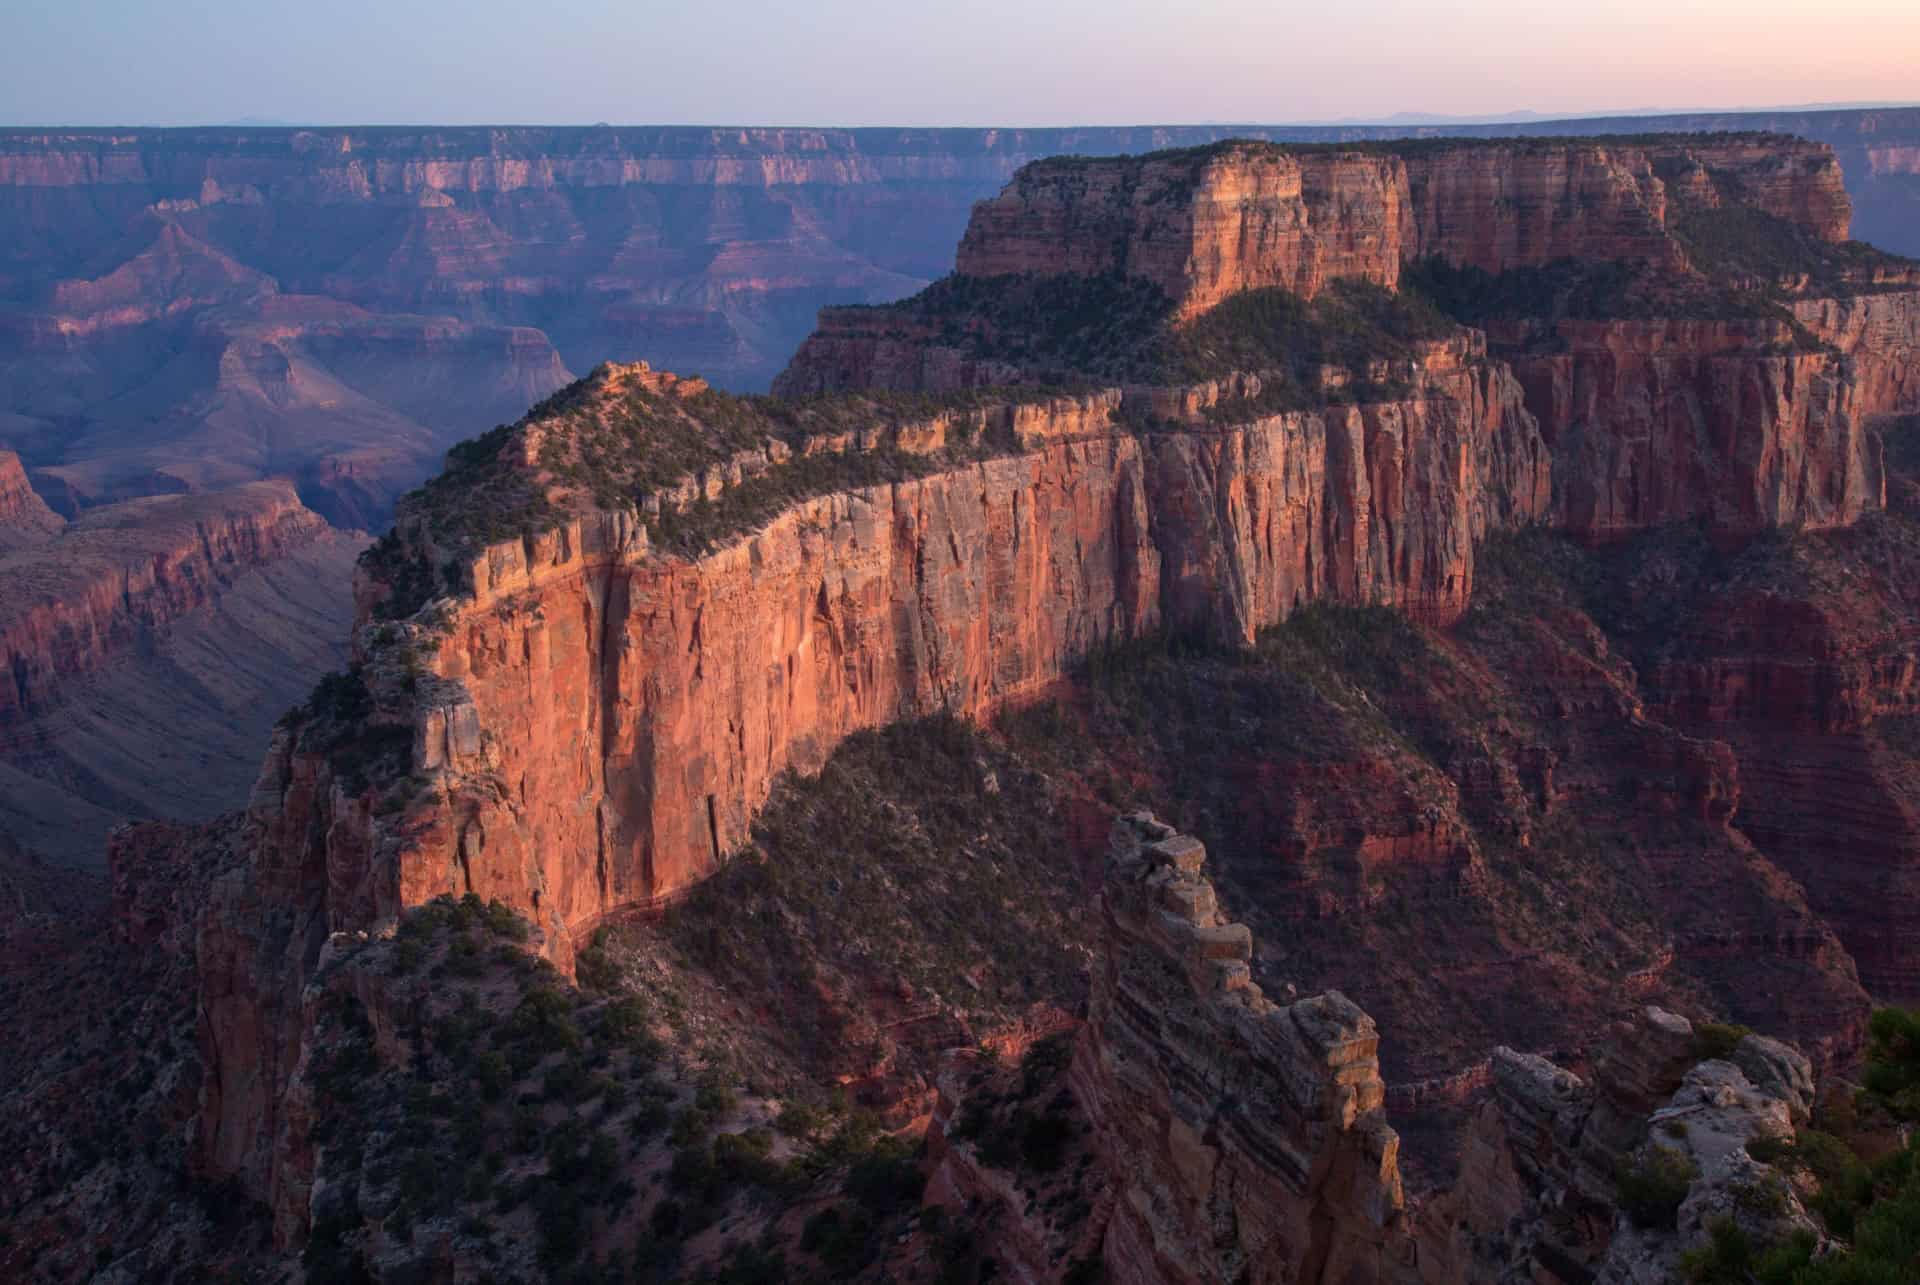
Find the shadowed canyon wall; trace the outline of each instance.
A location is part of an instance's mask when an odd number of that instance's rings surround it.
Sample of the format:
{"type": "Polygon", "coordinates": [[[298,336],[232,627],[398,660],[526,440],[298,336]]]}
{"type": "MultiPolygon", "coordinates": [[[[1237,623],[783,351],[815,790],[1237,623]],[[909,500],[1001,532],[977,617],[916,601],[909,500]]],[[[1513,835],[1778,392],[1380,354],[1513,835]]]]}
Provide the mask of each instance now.
{"type": "MultiPolygon", "coordinates": [[[[66,863],[99,868],[107,829],[131,816],[209,817],[225,809],[251,778],[260,745],[277,712],[308,689],[313,674],[343,661],[351,610],[338,590],[365,538],[334,530],[300,503],[287,481],[253,483],[209,494],[154,497],[102,506],[66,524],[26,493],[0,541],[0,575],[8,584],[0,612],[0,824],[28,848],[66,863]]],[[[4,485],[8,456],[0,455],[0,485],[4,485]]]]}

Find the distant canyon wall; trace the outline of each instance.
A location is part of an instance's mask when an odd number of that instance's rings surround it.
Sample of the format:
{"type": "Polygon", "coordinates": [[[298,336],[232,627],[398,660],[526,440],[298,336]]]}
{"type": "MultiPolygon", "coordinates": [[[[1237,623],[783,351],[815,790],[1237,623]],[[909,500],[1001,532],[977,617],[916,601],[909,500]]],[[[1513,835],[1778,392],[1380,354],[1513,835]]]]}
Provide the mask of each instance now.
{"type": "Polygon", "coordinates": [[[1226,148],[1129,162],[1058,159],[1028,166],[1002,193],[977,207],[956,259],[957,272],[982,276],[1027,272],[1125,275],[1158,285],[1184,318],[1243,290],[1276,286],[1310,298],[1335,278],[1360,278],[1393,289],[1405,263],[1431,256],[1495,274],[1569,258],[1679,266],[1686,260],[1668,225],[1671,204],[1719,204],[1718,187],[1738,191],[1743,205],[1794,224],[1824,242],[1846,240],[1850,211],[1839,165],[1825,145],[1762,140],[1703,140],[1695,144],[1515,143],[1422,144],[1391,150],[1292,151],[1226,148]]]}
{"type": "MultiPolygon", "coordinates": [[[[1400,137],[1601,134],[1672,130],[1784,130],[1833,146],[1854,204],[1856,234],[1895,250],[1920,254],[1920,109],[1887,111],[1608,119],[1462,127],[1156,127],[1061,130],[856,130],[667,128],[0,130],[0,300],[15,305],[0,315],[0,447],[21,451],[38,488],[64,512],[125,498],[291,474],[308,504],[341,525],[383,526],[397,495],[432,472],[444,447],[517,415],[527,404],[600,361],[644,359],[737,389],[764,389],[827,305],[898,299],[946,270],[974,203],[993,197],[1022,164],[1044,156],[1135,154],[1238,137],[1315,143],[1400,137]],[[407,377],[424,366],[447,373],[425,387],[407,377]]],[[[1485,211],[1437,224],[1444,201],[1401,214],[1433,247],[1490,234],[1485,211]]],[[[1460,198],[1525,199],[1529,190],[1495,191],[1462,174],[1460,198]]],[[[1607,208],[1633,193],[1580,187],[1577,174],[1567,192],[1607,208]]],[[[1550,234],[1525,248],[1553,254],[1572,245],[1550,234]]]]}
{"type": "Polygon", "coordinates": [[[346,585],[363,538],[334,530],[300,503],[287,481],[252,483],[206,495],[155,496],[97,508],[65,523],[26,488],[16,456],[0,451],[0,683],[0,833],[60,862],[99,868],[109,827],[132,817],[159,815],[199,819],[226,809],[251,778],[268,726],[318,675],[344,660],[352,609],[346,585]]]}

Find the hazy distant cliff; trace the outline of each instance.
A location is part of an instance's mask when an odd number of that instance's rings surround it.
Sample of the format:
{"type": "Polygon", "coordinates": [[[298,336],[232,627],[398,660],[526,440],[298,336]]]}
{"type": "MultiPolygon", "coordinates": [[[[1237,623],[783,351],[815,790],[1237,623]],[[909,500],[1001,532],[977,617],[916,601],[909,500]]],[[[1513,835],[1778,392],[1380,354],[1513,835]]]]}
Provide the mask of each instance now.
{"type": "MultiPolygon", "coordinates": [[[[64,511],[112,499],[292,474],[306,503],[340,524],[379,525],[400,492],[429,474],[444,446],[504,419],[598,361],[643,359],[739,389],[763,388],[829,304],[897,299],[945,272],[974,202],[992,196],[1021,165],[1042,155],[1139,153],[1239,136],[1306,142],[1436,134],[1437,129],[1208,127],[1054,130],[516,128],[0,130],[0,447],[20,451],[37,486],[64,511]]],[[[1920,110],[1563,122],[1448,130],[1467,135],[1602,133],[1659,129],[1779,129],[1833,144],[1854,203],[1856,234],[1895,250],[1920,251],[1920,110]]]]}

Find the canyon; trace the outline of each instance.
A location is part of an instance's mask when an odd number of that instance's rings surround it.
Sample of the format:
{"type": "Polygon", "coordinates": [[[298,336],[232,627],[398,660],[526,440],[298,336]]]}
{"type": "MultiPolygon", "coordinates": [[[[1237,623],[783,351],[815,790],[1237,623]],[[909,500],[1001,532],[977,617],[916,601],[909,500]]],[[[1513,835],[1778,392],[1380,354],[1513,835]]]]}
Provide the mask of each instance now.
{"type": "MultiPolygon", "coordinates": [[[[974,202],[991,196],[1027,161],[1047,155],[1140,152],[1240,136],[1322,143],[1437,132],[1419,129],[1272,127],[1052,130],[373,129],[0,130],[0,449],[15,453],[42,501],[68,519],[106,503],[290,478],[303,504],[341,530],[383,531],[398,496],[436,471],[447,446],[502,421],[597,363],[638,357],[742,391],[766,387],[827,305],[897,299],[944,272],[974,202]]],[[[1855,232],[1890,249],[1910,248],[1916,113],[1893,111],[1529,123],[1524,134],[1781,129],[1833,146],[1855,209],[1855,232]]],[[[61,755],[63,786],[14,838],[44,847],[67,813],[89,837],[53,843],[62,856],[98,866],[100,818],[150,815],[151,802],[128,806],[122,767],[81,750],[61,755]]],[[[222,732],[219,701],[181,704],[178,717],[201,726],[227,786],[250,773],[259,721],[222,732]]],[[[329,622],[346,618],[346,582],[330,574],[329,622]]],[[[1516,133],[1515,127],[1473,127],[1466,134],[1516,133]]]]}
{"type": "MultiPolygon", "coordinates": [[[[1299,147],[1233,141],[1138,158],[1039,161],[972,212],[952,277],[899,304],[828,309],[765,400],[637,363],[600,365],[517,420],[458,447],[359,563],[350,662],[278,722],[243,814],[114,833],[112,923],[168,997],[138,1021],[193,1024],[191,1051],[169,1042],[169,1160],[259,1205],[220,1256],[359,1253],[385,1270],[464,1273],[476,1255],[567,1252],[550,1205],[465,1241],[486,1186],[389,1199],[390,1166],[433,1167],[427,1149],[368,1162],[465,1089],[457,1054],[495,1017],[494,1047],[520,1106],[567,1096],[558,1057],[660,999],[648,1036],[672,1050],[674,1102],[721,1132],[594,1165],[669,1179],[628,1222],[593,1215],[593,1247],[715,1272],[725,1254],[825,1255],[841,1233],[783,1204],[726,1244],[689,1219],[702,1163],[779,1187],[736,1148],[781,1156],[758,1100],[826,1080],[927,1141],[928,1199],[960,1225],[901,1222],[890,1252],[844,1220],[906,1217],[848,1173],[833,1225],[912,1275],[972,1236],[1028,1280],[1088,1262],[1114,1280],[1657,1280],[1765,1175],[1745,1144],[1807,1123],[1814,1082],[1858,1065],[1873,1003],[1912,1001],[1920,867],[1903,825],[1920,762],[1911,734],[1920,276],[1912,263],[1847,241],[1851,203],[1831,149],[1782,137],[1666,137],[1299,147]],[[1660,1162],[1648,1121],[1700,1120],[1672,1226],[1651,1231],[1619,1208],[1608,1165],[1660,1162]],[[849,761],[918,736],[925,777],[830,793],[849,761]],[[858,1038],[818,1048],[778,1016],[799,1001],[858,1038]],[[383,1086],[378,1131],[341,1134],[356,1077],[383,1086]],[[1006,936],[1041,920],[1060,936],[1044,969],[1006,936]],[[876,910],[847,880],[873,883],[915,910],[876,910]]],[[[240,609],[241,585],[334,534],[285,480],[55,510],[12,482],[0,490],[16,549],[63,547],[81,614],[17,612],[10,710],[32,724],[181,612],[240,609]],[[194,534],[128,559],[128,534],[173,525],[194,534]]],[[[393,189],[543,181],[541,166],[347,170],[393,189]]],[[[72,1160],[33,1141],[14,1188],[38,1192],[72,1160]]],[[[1753,1236],[1819,1228],[1796,1200],[1753,1236]]],[[[61,1102],[33,1089],[22,1118],[58,1119],[61,1102]]],[[[632,1098],[586,1084],[624,1129],[632,1098]]]]}
{"type": "MultiPolygon", "coordinates": [[[[288,482],[277,479],[208,492],[141,498],[97,507],[65,522],[21,485],[0,545],[0,570],[9,586],[0,608],[0,653],[8,662],[0,696],[0,827],[28,850],[71,866],[100,868],[108,831],[132,814],[205,819],[225,811],[252,778],[259,746],[280,709],[306,691],[314,672],[344,662],[351,609],[334,587],[351,572],[364,539],[336,530],[302,505],[288,482]]],[[[16,457],[0,454],[0,479],[21,478],[16,457]]]]}
{"type": "MultiPolygon", "coordinates": [[[[1615,393],[1574,416],[1529,410],[1528,387],[1475,331],[1414,343],[1399,369],[1356,374],[1399,395],[1342,401],[1357,372],[1324,370],[1319,409],[1263,411],[1256,370],[1196,385],[1023,393],[1019,374],[996,388],[908,390],[963,401],[920,413],[847,389],[794,418],[643,367],[610,367],[474,448],[411,508],[367,566],[354,672],[279,730],[250,807],[260,844],[247,876],[221,885],[202,922],[203,1028],[214,1076],[201,1121],[202,1156],[270,1200],[282,1230],[300,1227],[300,1118],[281,1111],[301,1056],[288,999],[308,984],[325,934],[374,929],[434,897],[472,894],[528,916],[543,950],[563,962],[614,911],[670,904],[726,863],[782,771],[814,771],[849,733],[937,710],[977,718],[1031,699],[1096,650],[1163,633],[1241,647],[1313,602],[1394,607],[1424,627],[1446,629],[1469,612],[1483,543],[1554,518],[1589,540],[1701,517],[1712,539],[1745,540],[1761,527],[1844,528],[1884,502],[1879,416],[1908,409],[1916,300],[1900,260],[1874,261],[1791,313],[1801,327],[1873,311],[1874,325],[1830,325],[1815,348],[1781,351],[1782,320],[1667,330],[1700,345],[1622,367],[1615,393]],[[1700,465],[1686,486],[1663,489],[1581,472],[1585,434],[1700,465]],[[1597,522],[1563,499],[1573,483],[1625,485],[1627,521],[1597,522]],[[650,477],[631,508],[606,506],[586,479],[650,477]],[[889,459],[902,475],[877,487],[840,481],[861,457],[889,459]],[[506,540],[474,524],[478,505],[530,517],[506,540]],[[662,471],[647,452],[670,449],[678,466],[662,471]]],[[[1646,261],[1696,272],[1671,227],[1688,199],[1716,209],[1755,191],[1766,215],[1827,246],[1843,238],[1845,198],[1830,154],[1787,142],[1779,164],[1758,143],[1672,140],[1636,148],[1479,144],[1420,150],[1425,192],[1499,164],[1563,176],[1610,158],[1621,205],[1545,203],[1631,229],[1646,261]]],[[[1600,733],[1654,771],[1638,788],[1723,854],[1661,912],[1749,903],[1752,923],[1809,918],[1791,884],[1729,824],[1739,797],[1738,768],[1724,744],[1646,725],[1632,682],[1601,646],[1558,663],[1593,668],[1600,733]]],[[[1262,181],[1296,163],[1285,150],[1237,143],[1148,162],[1073,162],[1074,191],[1094,209],[1170,205],[1151,235],[1250,243],[1198,217],[1224,185],[1257,192],[1243,218],[1296,227],[1306,186],[1262,181]]],[[[1858,1049],[1866,1003],[1831,927],[1805,922],[1766,946],[1803,979],[1793,997],[1733,983],[1719,1001],[1788,1025],[1834,1066],[1858,1049]]],[[[1066,264],[1089,217],[1003,216],[983,204],[962,254],[1029,264],[1050,245],[1066,264]]],[[[1144,232],[1142,258],[1175,312],[1239,279],[1255,291],[1271,280],[1204,251],[1158,258],[1144,232]]],[[[1425,880],[1466,889],[1485,881],[1494,854],[1433,832],[1394,840],[1425,880]]],[[[1494,755],[1496,788],[1538,791],[1545,814],[1607,755],[1529,785],[1559,753],[1526,744],[1494,755]]],[[[1441,254],[1489,274],[1537,267],[1554,238],[1443,239],[1441,254]]],[[[1729,985],[1731,959],[1708,937],[1667,946],[1688,960],[1666,986],[1729,985]]],[[[1411,189],[1414,166],[1367,151],[1343,163],[1347,172],[1383,172],[1411,189]]],[[[1027,210],[1060,167],[1042,164],[1000,200],[1027,210]]],[[[1604,971],[1663,970],[1656,938],[1604,971]]],[[[1839,937],[1865,944],[1888,921],[1838,919],[1839,937]]],[[[1426,247],[1417,235],[1376,259],[1386,275],[1426,247]]],[[[1900,994],[1892,972],[1867,977],[1876,994],[1900,994]]],[[[792,369],[815,369],[811,344],[792,369]]]]}

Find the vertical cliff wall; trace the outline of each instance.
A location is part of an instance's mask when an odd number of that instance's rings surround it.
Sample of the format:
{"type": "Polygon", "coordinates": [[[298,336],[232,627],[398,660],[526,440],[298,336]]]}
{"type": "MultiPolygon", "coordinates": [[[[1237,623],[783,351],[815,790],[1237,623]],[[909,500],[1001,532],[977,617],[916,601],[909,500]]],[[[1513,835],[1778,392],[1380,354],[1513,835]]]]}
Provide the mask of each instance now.
{"type": "MultiPolygon", "coordinates": [[[[1473,546],[1486,532],[1540,516],[1547,498],[1544,452],[1514,382],[1465,351],[1437,352],[1416,399],[1268,416],[1237,427],[1135,436],[1108,419],[1117,399],[1062,404],[1059,426],[1029,413],[1036,448],[917,480],[806,499],[752,533],[694,560],[655,554],[635,521],[586,515],[537,538],[490,547],[472,568],[473,599],[459,603],[415,663],[429,667],[396,708],[413,731],[412,768],[437,783],[400,829],[419,833],[390,862],[333,861],[366,877],[333,903],[340,923],[365,922],[444,891],[475,891],[524,909],[562,937],[617,906],[671,897],[744,841],[752,813],[782,770],[815,767],[847,733],[940,707],[975,716],[1045,686],[1096,647],[1168,627],[1240,642],[1310,600],[1394,604],[1439,622],[1458,616],[1471,595],[1473,546]]],[[[373,669],[390,662],[377,627],[363,632],[373,669]]]]}
{"type": "Polygon", "coordinates": [[[1630,533],[1668,522],[1700,519],[1727,534],[1743,535],[1774,526],[1841,527],[1885,503],[1881,447],[1871,419],[1902,401],[1860,381],[1848,360],[1828,350],[1797,350],[1779,322],[1568,322],[1556,326],[1557,352],[1507,354],[1554,449],[1556,471],[1555,520],[1594,539],[1630,533]]]}
{"type": "Polygon", "coordinates": [[[324,535],[327,525],[302,505],[286,482],[266,482],[205,496],[158,497],[110,507],[66,527],[39,525],[48,538],[0,556],[0,573],[10,582],[0,612],[0,726],[56,701],[60,682],[97,669],[115,655],[136,645],[145,634],[213,601],[236,578],[324,535]]]}
{"type": "Polygon", "coordinates": [[[1119,1188],[1102,1249],[1109,1278],[1125,1285],[1205,1285],[1343,1282],[1347,1285],[1412,1279],[1396,1134],[1385,1122],[1374,1023],[1338,991],[1277,1006],[1251,980],[1252,936],[1220,913],[1201,845],[1144,813],[1118,819],[1102,899],[1105,932],[1087,1023],[1075,1055],[1074,1084],[1119,1188]]]}
{"type": "Polygon", "coordinates": [[[1473,545],[1490,530],[1539,517],[1547,499],[1544,449],[1512,379],[1464,350],[1438,351],[1413,399],[1274,415],[1231,427],[1136,435],[1110,422],[1117,396],[1022,411],[1032,447],[919,479],[800,500],[764,526],[691,560],[657,552],[637,518],[589,511],[541,535],[490,547],[471,566],[472,597],[416,621],[361,627],[365,705],[348,724],[311,706],[275,739],[252,804],[262,844],[257,877],[235,882],[207,917],[202,960],[220,998],[202,1007],[207,1037],[233,1078],[216,1079],[203,1120],[203,1157],[220,1172],[246,1172],[260,1191],[285,1194],[273,1113],[298,1057],[277,1047],[285,1026],[271,1015],[310,968],[316,932],[368,927],[443,891],[497,898],[534,918],[557,957],[608,910],[671,898],[745,841],[752,816],[780,771],[815,767],[850,732],[941,707],[974,717],[1058,679],[1093,648],[1168,627],[1241,641],[1306,601],[1393,603],[1443,622],[1463,610],[1471,591],[1473,545]]]}
{"type": "Polygon", "coordinates": [[[1741,203],[1833,243],[1846,238],[1850,209],[1839,166],[1824,146],[1776,139],[1631,144],[1529,142],[1289,148],[1237,143],[1120,161],[1052,160],[1028,166],[999,196],[977,207],[956,259],[956,272],[980,277],[1019,272],[1121,274],[1152,282],[1175,302],[1179,317],[1199,314],[1237,291],[1276,286],[1309,297],[1337,278],[1360,278],[1393,287],[1405,262],[1432,256],[1492,273],[1546,265],[1558,259],[1642,262],[1678,269],[1686,259],[1668,224],[1681,202],[1719,204],[1721,187],[1740,192],[1741,203]]]}

